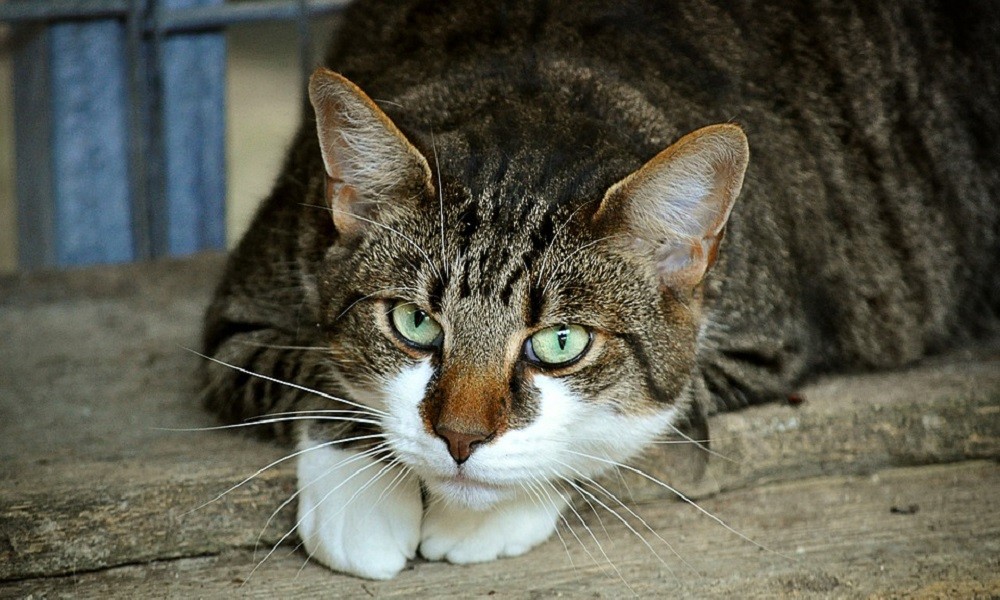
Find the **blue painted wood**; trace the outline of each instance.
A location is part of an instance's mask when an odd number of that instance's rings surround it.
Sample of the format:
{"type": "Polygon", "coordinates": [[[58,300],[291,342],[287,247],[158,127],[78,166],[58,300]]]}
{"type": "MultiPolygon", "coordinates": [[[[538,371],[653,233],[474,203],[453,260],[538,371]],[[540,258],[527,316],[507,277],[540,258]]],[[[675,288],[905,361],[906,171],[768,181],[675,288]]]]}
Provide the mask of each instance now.
{"type": "Polygon", "coordinates": [[[19,44],[15,59],[15,94],[19,228],[19,265],[23,268],[129,261],[134,257],[130,221],[128,172],[128,150],[123,56],[124,32],[120,21],[63,22],[35,32],[18,31],[25,43],[19,44]]]}
{"type": "Polygon", "coordinates": [[[69,0],[0,2],[0,20],[18,23],[70,18],[82,20],[52,24],[47,28],[18,27],[14,47],[19,259],[22,268],[124,261],[224,246],[224,159],[225,43],[221,31],[211,29],[233,22],[299,18],[304,67],[311,67],[310,41],[305,17],[341,10],[349,0],[319,0],[253,1],[229,5],[222,0],[69,0]],[[142,35],[150,23],[142,16],[148,7],[152,11],[151,38],[142,35]]]}
{"type": "MultiPolygon", "coordinates": [[[[174,34],[164,37],[158,53],[161,98],[159,128],[162,135],[164,206],[153,208],[151,238],[154,255],[181,254],[225,246],[225,40],[221,32],[202,32],[191,34],[174,34]]],[[[221,4],[223,0],[161,0],[163,10],[221,4]]]]}

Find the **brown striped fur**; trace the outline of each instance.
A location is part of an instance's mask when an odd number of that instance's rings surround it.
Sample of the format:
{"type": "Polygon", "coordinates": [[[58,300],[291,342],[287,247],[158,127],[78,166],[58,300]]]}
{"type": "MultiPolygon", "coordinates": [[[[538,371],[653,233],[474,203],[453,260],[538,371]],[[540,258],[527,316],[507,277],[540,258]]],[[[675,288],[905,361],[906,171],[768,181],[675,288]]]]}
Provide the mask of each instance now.
{"type": "MultiPolygon", "coordinates": [[[[989,1],[900,3],[747,1],[743,2],[454,2],[411,0],[359,3],[351,8],[327,62],[374,101],[363,105],[402,140],[411,162],[401,188],[386,187],[391,198],[362,210],[324,164],[311,110],[290,149],[282,174],[232,258],[206,319],[204,346],[208,356],[278,378],[347,397],[379,383],[408,360],[384,331],[384,298],[412,297],[447,320],[448,352],[431,360],[439,371],[424,409],[429,426],[440,417],[484,429],[518,428],[532,420],[535,408],[524,370],[507,344],[542,324],[568,317],[592,325],[602,338],[598,359],[563,377],[582,395],[614,397],[623,411],[678,401],[682,390],[692,390],[698,414],[781,398],[815,374],[896,367],[995,332],[1000,304],[1000,100],[1000,27],[995,3],[989,1]],[[650,247],[594,242],[626,222],[634,233],[645,225],[614,206],[616,188],[635,185],[627,178],[682,135],[707,124],[737,122],[747,133],[754,156],[725,230],[717,220],[701,261],[712,269],[704,282],[699,271],[650,287],[650,247]],[[372,217],[414,242],[359,223],[352,215],[372,217]]],[[[326,400],[206,362],[204,399],[229,422],[281,410],[330,406],[326,400]]],[[[337,111],[319,121],[336,128],[337,111]]]]}

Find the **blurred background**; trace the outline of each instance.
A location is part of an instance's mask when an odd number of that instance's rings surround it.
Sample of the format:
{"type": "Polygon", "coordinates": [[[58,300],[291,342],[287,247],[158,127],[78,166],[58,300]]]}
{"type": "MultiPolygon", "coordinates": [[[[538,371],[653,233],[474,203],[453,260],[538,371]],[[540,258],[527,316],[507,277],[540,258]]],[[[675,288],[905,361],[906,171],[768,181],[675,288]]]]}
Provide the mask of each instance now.
{"type": "MultiPolygon", "coordinates": [[[[224,41],[224,164],[224,242],[228,247],[236,242],[248,224],[256,206],[267,193],[280,167],[285,150],[300,119],[303,99],[303,71],[318,64],[338,25],[339,13],[334,4],[313,2],[313,13],[305,20],[289,19],[238,23],[193,33],[219,34],[224,41]],[[311,56],[304,61],[300,58],[304,51],[303,36],[311,56]],[[302,35],[304,22],[308,33],[302,35]]],[[[18,3],[0,1],[0,273],[21,269],[56,268],[92,262],[116,262],[120,260],[84,260],[40,265],[37,260],[19,259],[18,218],[38,204],[53,202],[35,190],[18,190],[18,152],[14,139],[36,129],[38,114],[21,115],[20,134],[15,137],[15,84],[25,85],[24,71],[20,71],[22,81],[16,82],[15,54],[20,50],[24,56],[25,30],[40,31],[51,22],[3,22],[4,9],[18,3]]],[[[227,2],[251,9],[263,8],[265,4],[306,6],[306,1],[254,0],[227,2]]],[[[26,0],[33,5],[59,5],[67,2],[38,0],[26,0]]],[[[197,5],[211,4],[213,0],[178,0],[197,5]]],[[[157,4],[157,0],[147,0],[138,2],[148,6],[157,4]]],[[[220,244],[214,240],[201,244],[209,247],[220,244]]],[[[37,69],[49,69],[40,60],[37,69]]],[[[96,21],[72,21],[89,25],[96,21]]],[[[140,254],[132,259],[146,258],[140,254]]],[[[182,254],[186,251],[164,253],[182,254]]]]}

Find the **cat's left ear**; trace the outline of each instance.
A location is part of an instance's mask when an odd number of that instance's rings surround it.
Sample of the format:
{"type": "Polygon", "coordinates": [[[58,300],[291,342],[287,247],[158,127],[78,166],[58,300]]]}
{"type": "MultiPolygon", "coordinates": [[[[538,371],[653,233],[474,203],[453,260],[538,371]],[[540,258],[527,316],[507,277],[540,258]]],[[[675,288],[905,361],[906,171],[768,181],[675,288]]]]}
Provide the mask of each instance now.
{"type": "Polygon", "coordinates": [[[382,205],[396,205],[433,193],[432,173],[424,156],[415,148],[382,110],[356,85],[344,77],[321,67],[312,74],[309,84],[309,97],[315,111],[318,139],[327,176],[327,198],[337,230],[341,236],[352,237],[365,227],[382,205]]]}
{"type": "Polygon", "coordinates": [[[685,136],[608,190],[594,219],[613,235],[625,236],[630,245],[653,258],[661,283],[677,293],[688,295],[700,282],[716,260],[724,229],[734,203],[740,192],[749,157],[747,138],[740,127],[729,123],[702,128],[685,136]]]}

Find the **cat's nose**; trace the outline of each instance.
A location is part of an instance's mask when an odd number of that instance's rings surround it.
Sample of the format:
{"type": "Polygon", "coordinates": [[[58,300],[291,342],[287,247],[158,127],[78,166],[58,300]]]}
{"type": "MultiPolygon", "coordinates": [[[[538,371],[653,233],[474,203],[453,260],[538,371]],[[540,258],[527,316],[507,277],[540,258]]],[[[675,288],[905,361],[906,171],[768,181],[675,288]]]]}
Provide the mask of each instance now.
{"type": "Polygon", "coordinates": [[[448,446],[449,452],[458,465],[460,465],[468,460],[474,450],[483,443],[492,437],[492,433],[483,433],[477,432],[469,433],[456,431],[442,426],[436,426],[435,431],[441,438],[445,440],[448,446]]]}

